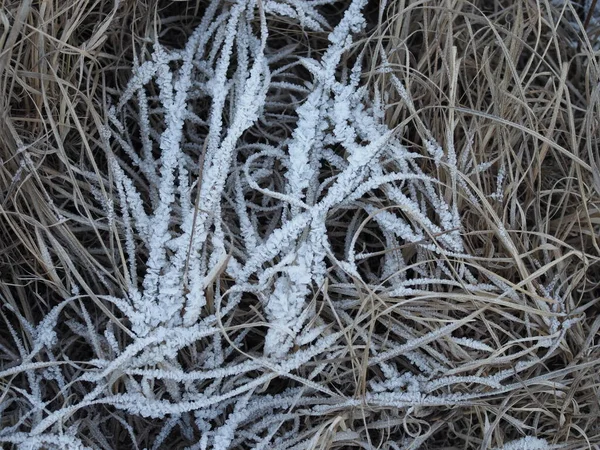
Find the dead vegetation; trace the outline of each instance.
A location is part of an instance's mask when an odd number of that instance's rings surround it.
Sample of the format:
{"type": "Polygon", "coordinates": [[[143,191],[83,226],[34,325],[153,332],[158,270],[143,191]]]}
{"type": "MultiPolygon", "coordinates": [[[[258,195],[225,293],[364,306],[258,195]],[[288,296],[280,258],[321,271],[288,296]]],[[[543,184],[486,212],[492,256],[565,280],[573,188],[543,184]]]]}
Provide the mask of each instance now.
{"type": "MultiPolygon", "coordinates": [[[[331,334],[340,333],[329,353],[323,352],[285,376],[259,362],[249,381],[273,373],[256,391],[273,396],[296,388],[297,404],[283,404],[279,426],[273,434],[283,439],[264,448],[385,448],[476,449],[497,448],[526,436],[541,439],[518,448],[600,449],[600,149],[600,71],[598,26],[575,2],[460,0],[425,1],[393,0],[385,8],[373,1],[366,8],[367,27],[346,54],[348,67],[364,52],[362,82],[373,98],[386,99],[385,123],[405,147],[424,156],[417,161],[421,172],[438,180],[441,196],[458,209],[463,255],[439,254],[415,241],[391,248],[373,219],[381,212],[400,208],[375,188],[360,198],[361,207],[340,208],[328,220],[331,248],[342,256],[352,238],[359,257],[358,274],[347,283],[331,270],[323,285],[307,299],[331,334]],[[433,392],[447,396],[446,403],[394,407],[373,394],[389,388],[386,379],[420,373],[420,364],[438,364],[446,370],[433,392]],[[405,259],[403,280],[418,279],[422,264],[435,272],[439,258],[444,260],[445,281],[409,285],[402,296],[384,265],[393,251],[405,259]],[[436,164],[425,149],[432,136],[445,149],[454,148],[456,162],[436,164]],[[471,282],[495,286],[473,290],[456,274],[467,267],[476,278],[471,282]],[[478,383],[484,378],[496,375],[503,388],[478,383]]],[[[201,432],[192,414],[151,419],[111,405],[94,404],[76,409],[90,391],[82,377],[106,351],[92,336],[109,328],[121,349],[135,340],[128,318],[106,298],[121,297],[128,287],[123,230],[108,218],[101,198],[119,203],[102,138],[109,107],[127,86],[133,63],[149,59],[155,38],[168,48],[182,48],[206,9],[204,2],[47,0],[0,0],[0,441],[7,448],[202,448],[201,432]],[[34,350],[43,340],[33,328],[61,303],[55,351],[34,350]],[[48,379],[43,408],[33,400],[32,376],[48,379]],[[75,407],[49,430],[34,426],[54,412],[75,407]]],[[[258,361],[267,329],[261,303],[248,294],[232,316],[219,325],[234,351],[229,362],[258,361]]],[[[268,22],[274,40],[297,45],[297,55],[323,54],[328,33],[310,32],[285,20],[268,22]]],[[[176,356],[182,370],[192,371],[207,343],[184,349],[176,356]]],[[[323,15],[335,26],[348,2],[322,6],[323,15]]],[[[117,395],[128,389],[124,374],[114,373],[106,389],[117,395]]],[[[234,283],[225,270],[219,270],[215,297],[234,283]]],[[[253,448],[260,444],[244,437],[241,429],[229,448],[253,448]]],[[[423,241],[436,246],[438,235],[429,234],[423,241]]],[[[409,378],[393,389],[410,389],[409,378]]],[[[167,392],[170,386],[157,383],[155,391],[167,392]]],[[[148,255],[141,251],[137,260],[142,267],[148,255]]],[[[242,238],[232,229],[231,243],[242,238]]],[[[128,174],[140,180],[133,167],[128,174]]]]}

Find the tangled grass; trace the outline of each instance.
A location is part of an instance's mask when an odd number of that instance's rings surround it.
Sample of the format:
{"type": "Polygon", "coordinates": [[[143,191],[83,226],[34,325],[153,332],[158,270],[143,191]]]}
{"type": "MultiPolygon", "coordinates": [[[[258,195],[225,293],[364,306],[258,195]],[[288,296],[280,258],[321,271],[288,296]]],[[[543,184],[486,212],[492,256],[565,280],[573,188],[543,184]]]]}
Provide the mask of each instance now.
{"type": "Polygon", "coordinates": [[[0,445],[4,448],[160,448],[571,449],[600,448],[600,316],[600,122],[599,23],[592,2],[455,0],[367,2],[256,0],[177,2],[155,1],[5,0],[0,6],[0,134],[0,445]]]}

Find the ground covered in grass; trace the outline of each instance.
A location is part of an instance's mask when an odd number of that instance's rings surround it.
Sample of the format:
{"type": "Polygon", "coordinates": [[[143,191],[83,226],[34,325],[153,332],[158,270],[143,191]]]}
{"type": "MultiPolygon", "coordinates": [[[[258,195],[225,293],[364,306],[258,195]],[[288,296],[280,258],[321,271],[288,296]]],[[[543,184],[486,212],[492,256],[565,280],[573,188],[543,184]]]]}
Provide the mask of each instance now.
{"type": "Polygon", "coordinates": [[[413,0],[189,0],[3,0],[0,9],[0,448],[37,449],[582,449],[600,449],[600,8],[595,1],[413,0]]]}

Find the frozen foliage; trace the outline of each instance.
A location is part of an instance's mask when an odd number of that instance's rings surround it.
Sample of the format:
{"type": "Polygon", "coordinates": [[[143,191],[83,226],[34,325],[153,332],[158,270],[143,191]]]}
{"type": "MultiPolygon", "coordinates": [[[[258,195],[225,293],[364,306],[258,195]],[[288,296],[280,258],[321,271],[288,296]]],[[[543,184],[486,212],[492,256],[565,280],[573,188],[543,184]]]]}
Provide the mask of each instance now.
{"type": "MultiPolygon", "coordinates": [[[[109,317],[103,327],[90,317],[89,304],[76,295],[66,300],[37,325],[17,317],[32,338],[28,347],[16,331],[11,330],[21,363],[0,373],[3,379],[25,372],[30,389],[21,393],[29,411],[17,425],[0,430],[0,442],[27,448],[89,448],[76,436],[85,428],[101,448],[102,434],[89,420],[70,420],[80,410],[117,412],[163,422],[152,446],[161,449],[171,432],[184,437],[194,449],[262,448],[310,448],[315,444],[295,412],[313,416],[365,406],[417,415],[421,408],[458,406],[519,388],[519,375],[552,354],[567,327],[560,304],[548,311],[550,333],[517,346],[468,336],[468,326],[480,313],[467,314],[457,307],[455,321],[430,327],[412,313],[411,297],[427,312],[426,297],[441,292],[462,292],[459,302],[471,295],[517,302],[520,296],[498,276],[471,273],[465,248],[461,236],[461,219],[455,197],[446,190],[459,182],[454,148],[444,148],[431,133],[420,149],[406,147],[384,121],[385,99],[371,97],[362,80],[362,54],[352,47],[365,26],[362,10],[367,0],[353,0],[330,32],[326,49],[300,57],[271,37],[268,21],[276,17],[317,33],[330,28],[319,8],[333,1],[215,0],[207,7],[201,22],[183,49],[169,49],[155,42],[151,58],[136,65],[126,88],[112,106],[102,137],[111,178],[104,184],[90,177],[122,256],[123,293],[98,297],[95,305],[109,317]],[[360,367],[376,374],[350,397],[340,393],[334,362],[348,357],[337,343],[347,338],[355,342],[360,367]],[[354,313],[371,293],[385,293],[405,316],[376,329],[354,328],[363,318],[354,313]],[[61,349],[55,349],[58,329],[67,328],[96,355],[84,363],[61,359],[61,349]],[[385,243],[386,252],[370,251],[363,243],[366,232],[385,243]],[[491,353],[513,366],[505,371],[488,370],[486,365],[491,353]],[[436,349],[441,339],[452,343],[459,365],[436,349]],[[366,261],[380,258],[381,273],[366,270],[366,261]],[[59,400],[49,396],[44,386],[50,381],[58,386],[59,400]],[[80,319],[62,320],[65,308],[77,308],[80,319]],[[428,173],[445,173],[444,182],[428,173]],[[425,163],[435,168],[425,174],[425,163]]],[[[505,445],[503,449],[545,449],[544,441],[528,438],[505,445]]],[[[407,106],[414,109],[410,95],[399,79],[390,74],[395,91],[407,106]]],[[[405,428],[406,449],[428,439],[405,428]]],[[[345,429],[335,439],[351,442],[356,435],[345,429]]],[[[121,417],[123,429],[135,443],[132,426],[121,417]]]]}
{"type": "Polygon", "coordinates": [[[529,437],[527,437],[507,443],[497,450],[548,450],[551,448],[545,440],[527,436],[529,437]]]}

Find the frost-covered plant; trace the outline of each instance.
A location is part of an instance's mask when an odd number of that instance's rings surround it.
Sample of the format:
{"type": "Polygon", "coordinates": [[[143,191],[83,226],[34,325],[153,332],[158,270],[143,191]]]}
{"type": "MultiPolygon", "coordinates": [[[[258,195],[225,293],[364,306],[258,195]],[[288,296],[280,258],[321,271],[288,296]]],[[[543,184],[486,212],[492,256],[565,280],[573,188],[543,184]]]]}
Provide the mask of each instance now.
{"type": "MultiPolygon", "coordinates": [[[[499,276],[477,274],[468,267],[456,194],[460,178],[454,146],[442,147],[428,129],[423,151],[408,147],[385,122],[386,100],[372,95],[362,81],[363,57],[355,38],[365,29],[364,0],[353,0],[329,35],[326,50],[296,58],[293,46],[282,46],[270,36],[269,20],[282,17],[316,33],[329,27],[319,8],[334,1],[213,0],[183,49],[169,49],[155,42],[151,58],[136,65],[129,83],[112,107],[102,136],[110,173],[109,182],[90,178],[100,198],[102,189],[114,196],[102,201],[109,226],[122,247],[124,287],[122,294],[98,299],[120,311],[126,324],[113,317],[99,330],[81,303],[83,323],[71,319],[66,325],[94,349],[95,358],[67,383],[62,366],[33,361],[43,350],[52,362],[60,358],[53,348],[59,315],[74,299],[65,302],[36,327],[21,318],[33,337],[30,350],[19,344],[21,365],[0,375],[26,371],[31,391],[22,395],[31,407],[23,422],[0,432],[0,441],[30,448],[49,446],[85,448],[77,436],[79,421],[63,426],[76,411],[104,405],[130,415],[163,420],[161,431],[154,437],[154,448],[160,448],[175,428],[192,444],[190,448],[310,448],[314,443],[302,427],[295,410],[311,416],[362,406],[389,409],[469,405],[479,399],[510,392],[520,386],[515,377],[552,354],[568,325],[555,319],[565,311],[555,307],[550,334],[525,346],[508,342],[503,349],[461,333],[481,312],[466,314],[457,306],[454,321],[428,330],[419,317],[390,321],[385,330],[355,331],[365,353],[364,370],[376,369],[378,376],[363,385],[364,391],[350,397],[317,380],[335,378],[329,362],[345,356],[337,342],[353,332],[360,286],[398,300],[460,289],[463,294],[494,295],[500,302],[520,299],[499,276]],[[40,386],[46,378],[54,380],[65,395],[77,383],[77,402],[51,408],[40,386]],[[438,340],[448,340],[467,363],[459,367],[434,347],[438,340]],[[360,239],[367,231],[385,242],[385,253],[370,252],[360,239]],[[485,365],[490,354],[515,365],[510,369],[489,371],[485,365]],[[333,292],[339,295],[326,306],[334,312],[327,317],[316,305],[333,292]],[[366,273],[363,262],[380,257],[382,271],[366,273]],[[351,214],[339,239],[337,215],[351,214]],[[430,174],[445,172],[444,181],[430,174]]],[[[410,95],[397,76],[390,73],[391,84],[408,109],[415,110],[410,95]]]]}

